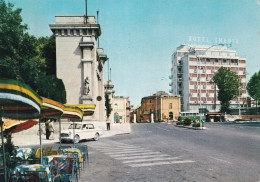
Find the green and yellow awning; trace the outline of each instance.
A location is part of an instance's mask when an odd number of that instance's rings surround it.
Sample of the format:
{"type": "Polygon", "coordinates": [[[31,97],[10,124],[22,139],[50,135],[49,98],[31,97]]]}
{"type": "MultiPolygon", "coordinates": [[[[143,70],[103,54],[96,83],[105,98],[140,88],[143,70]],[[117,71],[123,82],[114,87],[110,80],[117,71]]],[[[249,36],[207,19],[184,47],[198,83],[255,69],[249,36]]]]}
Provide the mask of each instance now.
{"type": "Polygon", "coordinates": [[[83,111],[79,108],[75,106],[65,104],[64,107],[64,111],[62,117],[62,118],[73,119],[80,119],[80,121],[83,117],[83,111]]]}
{"type": "Polygon", "coordinates": [[[64,105],[56,101],[42,97],[43,104],[42,104],[41,108],[41,112],[40,116],[43,117],[53,117],[51,118],[55,117],[58,117],[62,115],[64,111],[64,105]]]}
{"type": "Polygon", "coordinates": [[[93,115],[94,111],[95,111],[96,105],[94,104],[78,104],[74,105],[71,105],[69,106],[76,107],[80,108],[83,112],[83,116],[86,116],[93,115]]]}
{"type": "Polygon", "coordinates": [[[2,107],[3,113],[3,117],[7,118],[16,119],[28,119],[35,118],[39,117],[42,101],[41,97],[35,92],[27,85],[16,80],[6,79],[0,79],[0,106],[2,107]]]}

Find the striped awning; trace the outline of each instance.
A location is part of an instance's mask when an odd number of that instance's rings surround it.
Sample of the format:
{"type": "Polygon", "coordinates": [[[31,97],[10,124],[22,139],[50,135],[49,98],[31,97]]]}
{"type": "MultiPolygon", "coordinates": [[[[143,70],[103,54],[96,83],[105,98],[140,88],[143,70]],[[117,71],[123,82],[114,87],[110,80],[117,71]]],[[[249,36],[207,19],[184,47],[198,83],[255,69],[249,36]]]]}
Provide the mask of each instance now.
{"type": "Polygon", "coordinates": [[[21,123],[21,121],[19,120],[3,119],[4,123],[3,124],[3,130],[12,128],[13,127],[21,123]]]}
{"type": "Polygon", "coordinates": [[[93,114],[95,111],[96,105],[94,104],[78,104],[74,105],[69,105],[74,107],[75,107],[75,106],[79,108],[83,111],[83,116],[86,116],[93,115],[93,114]]]}
{"type": "Polygon", "coordinates": [[[0,79],[0,106],[2,107],[3,113],[3,117],[13,119],[30,119],[39,117],[41,105],[42,105],[42,100],[40,96],[35,92],[27,85],[16,80],[6,79],[0,79]]]}
{"type": "Polygon", "coordinates": [[[58,117],[62,115],[64,111],[64,105],[58,102],[54,101],[53,100],[42,97],[43,104],[42,104],[41,108],[41,112],[40,116],[45,118],[52,117],[52,118],[54,117],[58,117]]]}
{"type": "Polygon", "coordinates": [[[63,114],[61,118],[72,119],[76,119],[81,120],[83,117],[83,111],[79,108],[75,106],[65,104],[64,106],[64,110],[63,114]]]}
{"type": "Polygon", "coordinates": [[[5,119],[4,117],[3,122],[4,120],[3,125],[3,131],[5,131],[7,129],[11,130],[12,132],[13,133],[21,131],[29,128],[38,123],[38,121],[34,120],[19,120],[5,119]]]}

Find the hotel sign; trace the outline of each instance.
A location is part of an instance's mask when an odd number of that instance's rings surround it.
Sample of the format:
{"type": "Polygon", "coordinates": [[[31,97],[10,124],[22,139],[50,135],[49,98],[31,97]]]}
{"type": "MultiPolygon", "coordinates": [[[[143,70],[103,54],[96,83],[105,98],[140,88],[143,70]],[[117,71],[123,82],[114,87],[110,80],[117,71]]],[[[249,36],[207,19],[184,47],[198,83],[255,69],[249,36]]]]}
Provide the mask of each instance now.
{"type": "Polygon", "coordinates": [[[238,44],[239,40],[238,42],[238,39],[226,38],[218,38],[210,39],[209,37],[199,36],[189,36],[188,38],[189,42],[199,43],[210,44],[227,44],[231,45],[234,44],[238,44]]]}

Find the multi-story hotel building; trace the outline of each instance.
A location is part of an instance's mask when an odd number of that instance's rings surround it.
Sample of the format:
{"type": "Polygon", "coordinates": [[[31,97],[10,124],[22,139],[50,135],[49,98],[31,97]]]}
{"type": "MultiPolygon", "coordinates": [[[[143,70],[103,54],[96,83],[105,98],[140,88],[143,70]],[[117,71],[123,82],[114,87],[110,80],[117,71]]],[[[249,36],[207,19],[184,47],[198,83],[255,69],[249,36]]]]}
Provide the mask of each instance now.
{"type": "Polygon", "coordinates": [[[237,54],[236,50],[229,49],[225,46],[191,45],[180,45],[172,55],[172,64],[170,80],[171,80],[170,84],[171,88],[170,92],[176,95],[181,95],[181,112],[194,112],[198,113],[200,108],[206,108],[210,111],[219,111],[220,107],[220,103],[217,98],[218,89],[211,80],[217,70],[222,67],[228,68],[233,71],[237,73],[241,79],[243,86],[242,91],[242,95],[238,98],[231,100],[231,107],[238,107],[240,102],[241,106],[246,103],[246,58],[240,57],[237,54]]]}

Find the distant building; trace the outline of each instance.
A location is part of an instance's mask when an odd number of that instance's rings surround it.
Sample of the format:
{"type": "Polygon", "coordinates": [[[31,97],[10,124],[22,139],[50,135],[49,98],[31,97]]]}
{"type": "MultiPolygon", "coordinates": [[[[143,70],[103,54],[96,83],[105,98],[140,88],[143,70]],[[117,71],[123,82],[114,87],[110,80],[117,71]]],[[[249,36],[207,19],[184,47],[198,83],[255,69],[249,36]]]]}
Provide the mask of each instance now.
{"type": "Polygon", "coordinates": [[[155,106],[156,96],[152,95],[154,96],[150,96],[144,97],[142,98],[141,102],[142,120],[139,122],[147,122],[147,121],[149,122],[153,119],[150,117],[153,117],[155,110],[155,106]]]}
{"type": "Polygon", "coordinates": [[[121,96],[114,96],[113,107],[114,118],[114,122],[119,123],[129,123],[130,121],[130,104],[129,97],[121,96]]]}
{"type": "Polygon", "coordinates": [[[152,120],[157,121],[172,121],[177,120],[180,110],[180,97],[179,95],[175,95],[169,94],[161,91],[156,93],[151,96],[143,97],[141,103],[140,110],[137,114],[137,118],[140,118],[136,120],[139,122],[151,122],[152,120]],[[139,117],[138,114],[140,115],[139,117]]]}
{"type": "Polygon", "coordinates": [[[210,111],[219,110],[220,108],[220,102],[217,98],[218,89],[211,80],[217,70],[222,67],[228,68],[233,71],[237,73],[241,79],[243,85],[241,98],[236,98],[231,101],[231,107],[239,107],[239,103],[242,107],[246,102],[246,58],[241,57],[237,56],[237,52],[235,50],[229,49],[225,46],[182,45],[180,45],[172,55],[171,61],[172,59],[171,77],[170,75],[171,82],[170,84],[171,88],[170,92],[176,95],[181,95],[181,112],[199,112],[199,108],[205,108],[210,111]]]}

